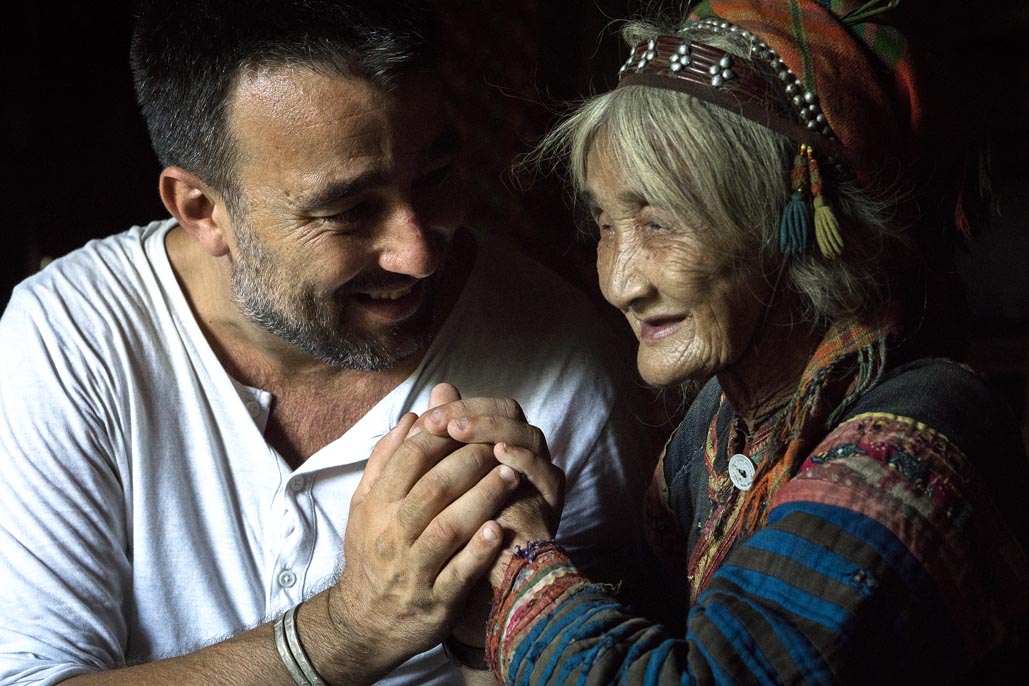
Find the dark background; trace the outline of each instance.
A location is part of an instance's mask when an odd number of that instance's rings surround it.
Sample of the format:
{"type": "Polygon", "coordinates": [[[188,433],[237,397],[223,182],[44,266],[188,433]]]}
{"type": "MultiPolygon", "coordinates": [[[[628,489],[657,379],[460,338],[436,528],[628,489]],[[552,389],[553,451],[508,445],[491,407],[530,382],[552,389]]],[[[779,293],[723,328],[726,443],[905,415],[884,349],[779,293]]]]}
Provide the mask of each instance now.
{"type": "MultiPolygon", "coordinates": [[[[24,3],[5,9],[0,134],[3,199],[0,217],[0,309],[5,306],[13,286],[44,264],[95,237],[106,236],[166,215],[157,193],[158,166],[134,102],[127,58],[131,20],[130,3],[111,2],[60,6],[24,3]]],[[[549,127],[562,103],[611,86],[624,54],[614,21],[651,4],[629,0],[499,0],[439,2],[450,93],[459,99],[471,174],[471,221],[507,236],[594,296],[590,246],[577,239],[566,196],[554,179],[538,180],[526,191],[509,172],[510,163],[549,127]]],[[[947,44],[970,69],[953,77],[955,94],[970,79],[988,79],[998,98],[969,103],[995,142],[992,162],[996,198],[989,227],[981,226],[975,240],[965,245],[958,262],[966,288],[971,320],[969,354],[1028,427],[1029,309],[1029,136],[1029,2],[995,0],[975,3],[971,16],[960,19],[959,38],[947,44]]],[[[939,15],[925,21],[939,26],[939,15]]]]}

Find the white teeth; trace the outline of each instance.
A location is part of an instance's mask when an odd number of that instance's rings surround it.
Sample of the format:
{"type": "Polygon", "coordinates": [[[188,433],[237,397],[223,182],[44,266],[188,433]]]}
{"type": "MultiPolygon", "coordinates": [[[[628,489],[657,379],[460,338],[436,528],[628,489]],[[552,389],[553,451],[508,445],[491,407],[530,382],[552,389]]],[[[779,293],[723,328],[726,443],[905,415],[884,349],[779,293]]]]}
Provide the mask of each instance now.
{"type": "Polygon", "coordinates": [[[377,293],[367,293],[366,295],[372,299],[377,300],[396,300],[409,294],[413,290],[413,285],[406,288],[398,291],[396,291],[377,293]]]}

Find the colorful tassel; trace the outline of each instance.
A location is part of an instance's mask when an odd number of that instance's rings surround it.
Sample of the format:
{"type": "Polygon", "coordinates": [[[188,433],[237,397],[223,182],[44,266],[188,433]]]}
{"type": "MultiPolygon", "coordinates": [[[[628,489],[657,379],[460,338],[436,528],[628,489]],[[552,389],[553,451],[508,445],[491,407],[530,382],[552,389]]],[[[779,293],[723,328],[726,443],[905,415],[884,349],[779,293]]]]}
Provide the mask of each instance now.
{"type": "Polygon", "coordinates": [[[839,230],[839,226],[831,207],[827,204],[822,196],[815,196],[814,203],[815,237],[822,255],[831,260],[835,260],[842,254],[843,246],[842,237],[839,230]]]}
{"type": "Polygon", "coordinates": [[[804,252],[810,240],[811,208],[807,200],[807,191],[810,185],[810,177],[805,146],[803,145],[795,158],[791,178],[792,195],[783,211],[779,227],[780,249],[784,255],[798,255],[804,252]]]}
{"type": "Polygon", "coordinates": [[[816,241],[823,256],[829,259],[836,259],[842,254],[843,242],[838,222],[830,206],[824,198],[820,169],[810,146],[804,146],[806,150],[809,173],[811,193],[813,197],[815,233],[816,241]]]}

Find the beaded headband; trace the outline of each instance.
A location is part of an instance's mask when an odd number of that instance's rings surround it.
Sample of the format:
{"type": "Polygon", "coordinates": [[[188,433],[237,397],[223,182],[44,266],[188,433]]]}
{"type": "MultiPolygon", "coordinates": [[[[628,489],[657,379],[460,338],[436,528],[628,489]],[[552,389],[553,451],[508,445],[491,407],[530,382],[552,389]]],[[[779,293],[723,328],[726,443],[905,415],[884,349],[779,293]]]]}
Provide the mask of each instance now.
{"type": "Polygon", "coordinates": [[[643,41],[634,47],[627,61],[620,69],[618,87],[645,86],[680,91],[729,110],[784,135],[800,144],[791,175],[791,195],[780,224],[780,248],[784,254],[802,254],[810,241],[810,229],[813,218],[816,240],[823,255],[831,259],[839,256],[843,246],[838,224],[822,192],[822,179],[814,154],[815,148],[831,162],[838,163],[846,157],[846,150],[834,134],[819,106],[817,93],[805,87],[774,50],[752,33],[723,20],[708,17],[693,24],[713,31],[737,34],[751,43],[749,56],[740,56],[681,35],[664,35],[643,41]]]}

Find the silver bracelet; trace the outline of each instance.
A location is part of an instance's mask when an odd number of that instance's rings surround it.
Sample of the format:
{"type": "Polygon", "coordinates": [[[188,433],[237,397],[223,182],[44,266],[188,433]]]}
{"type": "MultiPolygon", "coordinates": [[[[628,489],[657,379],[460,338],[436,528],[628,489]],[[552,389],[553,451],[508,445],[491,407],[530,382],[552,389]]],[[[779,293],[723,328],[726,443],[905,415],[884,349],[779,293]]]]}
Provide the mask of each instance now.
{"type": "Polygon", "coordinates": [[[299,605],[291,608],[276,620],[274,626],[275,643],[280,658],[293,679],[295,686],[328,686],[314,668],[302,647],[296,625],[296,615],[299,605]]]}
{"type": "Polygon", "coordinates": [[[468,645],[458,640],[452,634],[442,641],[443,652],[454,665],[480,671],[486,671],[490,670],[485,654],[485,648],[468,645]]]}

